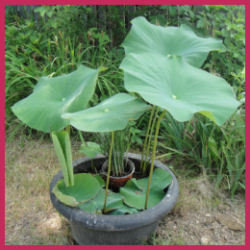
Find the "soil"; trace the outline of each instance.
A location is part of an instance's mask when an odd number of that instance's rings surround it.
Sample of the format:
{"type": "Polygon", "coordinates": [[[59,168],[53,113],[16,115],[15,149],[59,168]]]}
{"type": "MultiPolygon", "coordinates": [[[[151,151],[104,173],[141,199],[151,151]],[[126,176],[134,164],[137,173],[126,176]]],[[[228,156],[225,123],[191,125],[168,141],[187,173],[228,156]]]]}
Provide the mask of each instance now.
{"type": "MultiPolygon", "coordinates": [[[[5,245],[73,245],[74,242],[71,236],[70,227],[68,221],[58,214],[51,204],[49,197],[49,183],[53,176],[60,168],[51,143],[42,141],[15,141],[9,145],[6,145],[6,158],[5,211],[5,245]]],[[[204,176],[199,176],[188,180],[181,175],[176,174],[180,185],[180,193],[178,201],[172,212],[161,221],[154,235],[144,244],[151,245],[245,245],[245,200],[243,195],[235,196],[234,200],[230,199],[229,195],[218,190],[214,190],[214,186],[208,181],[208,177],[204,176]]],[[[74,160],[83,156],[77,152],[78,146],[74,147],[74,160]]]]}
{"type": "Polygon", "coordinates": [[[151,244],[170,245],[245,245],[245,206],[244,197],[239,195],[232,200],[227,197],[227,194],[213,190],[213,186],[208,182],[206,177],[200,177],[190,180],[180,180],[180,196],[176,206],[172,212],[163,220],[161,221],[155,234],[151,239],[151,244]]]}

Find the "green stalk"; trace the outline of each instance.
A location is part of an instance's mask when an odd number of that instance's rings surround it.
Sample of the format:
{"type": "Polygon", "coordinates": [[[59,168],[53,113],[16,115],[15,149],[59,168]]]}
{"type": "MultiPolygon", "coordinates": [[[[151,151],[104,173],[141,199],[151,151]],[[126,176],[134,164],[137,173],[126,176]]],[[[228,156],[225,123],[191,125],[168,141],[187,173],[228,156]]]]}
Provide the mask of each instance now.
{"type": "Polygon", "coordinates": [[[154,117],[152,124],[152,126],[150,132],[148,141],[147,146],[145,159],[143,163],[143,167],[142,172],[143,170],[143,175],[145,174],[146,170],[146,168],[148,160],[149,152],[151,144],[151,140],[152,136],[156,121],[159,110],[159,108],[158,106],[155,112],[154,117]]]}
{"type": "MultiPolygon", "coordinates": [[[[117,132],[114,137],[112,149],[112,162],[111,160],[113,173],[116,177],[117,176],[119,175],[119,171],[117,159],[117,153],[116,155],[117,149],[117,132]]],[[[112,136],[111,139],[112,141],[112,136]]]]}
{"type": "Polygon", "coordinates": [[[66,187],[70,186],[69,176],[68,173],[67,168],[67,164],[66,162],[64,153],[56,132],[51,132],[51,137],[54,145],[55,151],[61,166],[65,184],[66,187]]]}
{"type": "Polygon", "coordinates": [[[123,150],[122,148],[123,148],[122,142],[126,143],[125,142],[124,137],[124,133],[120,132],[118,143],[119,147],[117,152],[119,161],[119,175],[121,176],[124,172],[123,162],[123,158],[122,154],[123,150]]]}
{"type": "Polygon", "coordinates": [[[113,165],[112,168],[114,173],[112,173],[116,176],[120,175],[119,174],[119,170],[117,161],[116,148],[115,149],[116,144],[115,141],[114,141],[112,157],[113,161],[112,160],[113,165]],[[115,155],[114,153],[115,151],[115,155]]]}
{"type": "Polygon", "coordinates": [[[108,193],[109,182],[111,169],[111,162],[112,152],[114,140],[114,131],[112,131],[111,137],[111,141],[109,153],[108,164],[108,170],[106,184],[105,194],[104,205],[104,209],[103,209],[105,213],[106,208],[106,205],[108,193]]]}
{"type": "Polygon", "coordinates": [[[70,126],[68,126],[66,130],[65,139],[65,156],[67,165],[67,169],[69,178],[70,184],[72,187],[74,184],[74,174],[72,160],[72,153],[70,137],[70,126]]]}
{"type": "Polygon", "coordinates": [[[145,209],[147,209],[149,194],[151,181],[154,167],[154,163],[156,152],[157,144],[157,140],[159,132],[160,127],[160,123],[162,119],[166,113],[168,111],[164,110],[158,119],[156,126],[154,141],[153,148],[151,163],[149,177],[147,188],[145,203],[145,209]]]}
{"type": "Polygon", "coordinates": [[[143,146],[141,162],[140,168],[142,172],[143,164],[144,166],[145,156],[145,152],[146,146],[148,142],[149,131],[150,131],[152,120],[155,110],[155,106],[154,105],[151,111],[150,118],[148,124],[146,135],[143,146]]]}
{"type": "Polygon", "coordinates": [[[80,139],[81,143],[85,146],[86,146],[86,143],[82,135],[81,131],[78,130],[78,132],[80,139]]]}

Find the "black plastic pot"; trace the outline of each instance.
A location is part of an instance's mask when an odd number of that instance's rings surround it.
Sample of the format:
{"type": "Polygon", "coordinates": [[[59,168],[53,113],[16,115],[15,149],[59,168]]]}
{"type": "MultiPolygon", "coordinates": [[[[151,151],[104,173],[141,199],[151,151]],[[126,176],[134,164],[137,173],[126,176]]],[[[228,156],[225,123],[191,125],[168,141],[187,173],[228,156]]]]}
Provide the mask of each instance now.
{"type": "MultiPolygon", "coordinates": [[[[70,207],[60,202],[52,192],[53,187],[54,187],[59,179],[63,178],[61,170],[54,177],[50,185],[50,198],[55,208],[64,216],[68,219],[71,225],[73,237],[79,245],[135,245],[143,243],[156,228],[159,222],[174,206],[177,200],[178,194],[178,183],[173,173],[163,164],[159,161],[155,161],[155,167],[164,169],[172,175],[173,180],[167,191],[165,197],[156,206],[139,213],[128,215],[108,215],[92,214],[79,209],[70,207]]],[[[91,169],[91,166],[101,166],[105,159],[104,156],[99,156],[93,159],[83,158],[74,162],[74,173],[87,172],[91,169]]],[[[140,165],[141,155],[129,153],[128,156],[136,165],[140,165]]]]}

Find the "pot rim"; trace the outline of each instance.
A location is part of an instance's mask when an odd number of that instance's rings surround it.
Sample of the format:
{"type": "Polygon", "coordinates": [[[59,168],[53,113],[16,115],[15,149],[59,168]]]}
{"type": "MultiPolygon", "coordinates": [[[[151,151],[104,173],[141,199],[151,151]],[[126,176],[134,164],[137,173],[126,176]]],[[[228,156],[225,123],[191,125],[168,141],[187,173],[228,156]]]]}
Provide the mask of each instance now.
{"type": "MultiPolygon", "coordinates": [[[[69,221],[74,221],[80,223],[89,229],[101,231],[103,230],[108,231],[126,231],[135,228],[137,228],[154,223],[162,218],[173,208],[176,203],[178,197],[179,189],[178,182],[175,176],[171,170],[165,165],[158,160],[155,160],[154,164],[156,168],[157,167],[164,169],[170,173],[172,177],[172,182],[169,187],[163,199],[156,205],[148,209],[134,214],[122,215],[115,215],[95,214],[86,212],[78,208],[70,207],[60,202],[52,192],[53,187],[54,187],[59,179],[63,178],[61,170],[54,176],[50,184],[50,198],[53,205],[62,215],[69,219],[69,221]]],[[[93,158],[85,157],[74,161],[73,167],[75,167],[86,162],[93,160],[93,158]]],[[[141,155],[132,153],[128,153],[128,157],[133,160],[141,160],[141,155]]],[[[97,155],[94,159],[105,159],[105,156],[101,155],[97,155]]]]}

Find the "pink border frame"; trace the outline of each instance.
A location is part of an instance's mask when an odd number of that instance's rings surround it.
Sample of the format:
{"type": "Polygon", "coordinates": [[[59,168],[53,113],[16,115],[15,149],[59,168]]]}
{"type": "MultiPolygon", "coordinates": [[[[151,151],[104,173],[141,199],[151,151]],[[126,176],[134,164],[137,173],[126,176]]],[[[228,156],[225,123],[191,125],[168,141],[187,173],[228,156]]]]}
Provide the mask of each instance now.
{"type": "MultiPolygon", "coordinates": [[[[4,182],[5,174],[5,134],[4,125],[5,113],[4,109],[5,107],[4,100],[5,96],[4,92],[5,70],[5,60],[4,25],[5,19],[4,13],[5,5],[46,5],[63,4],[78,5],[82,4],[111,5],[132,5],[136,4],[141,5],[159,5],[163,4],[184,5],[189,5],[193,4],[200,5],[204,4],[213,5],[223,4],[226,5],[245,5],[246,9],[246,65],[246,78],[248,81],[249,73],[248,66],[250,63],[249,40],[250,34],[249,16],[250,8],[247,0],[171,0],[167,1],[161,0],[134,0],[136,1],[128,0],[119,1],[111,0],[87,0],[85,1],[77,0],[20,0],[4,0],[0,2],[0,167],[0,193],[1,191],[0,200],[0,248],[13,249],[17,247],[21,249],[30,249],[34,247],[38,249],[53,249],[58,248],[63,249],[83,248],[90,249],[116,249],[117,246],[29,246],[25,245],[19,246],[5,246],[5,186],[4,182]]],[[[246,241],[244,246],[168,246],[118,246],[119,250],[130,248],[136,249],[143,248],[159,248],[184,249],[182,248],[191,249],[197,249],[202,248],[211,249],[215,248],[220,249],[244,249],[250,245],[249,228],[249,213],[248,213],[250,201],[249,187],[249,171],[246,169],[246,241]]],[[[246,138],[246,166],[250,166],[249,149],[247,146],[249,144],[250,132],[248,112],[249,106],[248,93],[250,93],[249,85],[246,83],[246,130],[245,134],[246,138]]]]}

